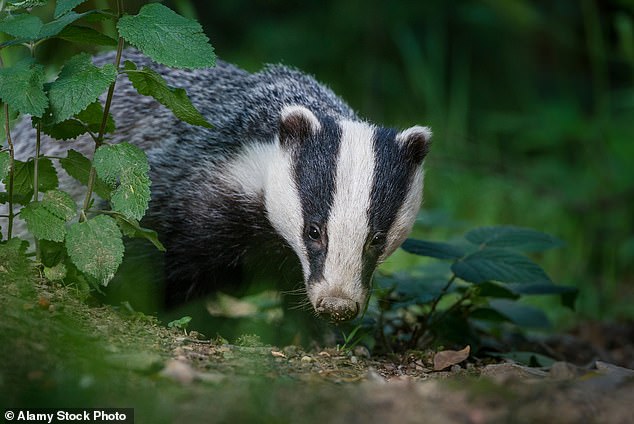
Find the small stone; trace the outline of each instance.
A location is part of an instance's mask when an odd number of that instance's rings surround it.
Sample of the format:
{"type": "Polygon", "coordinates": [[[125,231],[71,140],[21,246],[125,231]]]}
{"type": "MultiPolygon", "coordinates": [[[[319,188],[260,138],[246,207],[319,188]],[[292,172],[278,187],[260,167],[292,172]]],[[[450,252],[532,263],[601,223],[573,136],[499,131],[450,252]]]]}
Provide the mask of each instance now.
{"type": "Polygon", "coordinates": [[[163,376],[178,382],[182,384],[189,384],[193,382],[196,376],[196,373],[190,365],[184,362],[175,360],[170,360],[160,374],[163,376]]]}
{"type": "Polygon", "coordinates": [[[560,361],[552,364],[549,371],[549,375],[552,379],[561,380],[569,380],[573,379],[577,377],[577,370],[575,366],[566,362],[560,361]]]}
{"type": "Polygon", "coordinates": [[[305,363],[309,363],[313,361],[314,360],[310,357],[308,356],[304,356],[301,358],[301,362],[305,363]]]}
{"type": "Polygon", "coordinates": [[[358,357],[366,358],[370,358],[370,353],[366,346],[359,345],[361,346],[356,346],[354,349],[354,354],[358,357]]]}

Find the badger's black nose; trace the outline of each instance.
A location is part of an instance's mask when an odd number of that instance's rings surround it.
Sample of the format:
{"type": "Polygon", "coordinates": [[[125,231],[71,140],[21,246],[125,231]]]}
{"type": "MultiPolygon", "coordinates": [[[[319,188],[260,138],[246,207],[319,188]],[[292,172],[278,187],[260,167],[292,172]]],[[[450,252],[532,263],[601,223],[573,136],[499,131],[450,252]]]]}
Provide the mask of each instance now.
{"type": "Polygon", "coordinates": [[[359,304],[350,299],[335,297],[322,297],[316,303],[316,311],[325,319],[335,322],[347,321],[356,317],[359,311],[359,304]]]}

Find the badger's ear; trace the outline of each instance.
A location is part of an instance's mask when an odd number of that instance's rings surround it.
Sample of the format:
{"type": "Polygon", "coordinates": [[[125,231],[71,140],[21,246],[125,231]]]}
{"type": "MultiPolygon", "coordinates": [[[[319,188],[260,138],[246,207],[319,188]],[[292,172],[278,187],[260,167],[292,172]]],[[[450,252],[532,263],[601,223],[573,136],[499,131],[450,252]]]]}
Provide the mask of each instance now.
{"type": "Polygon", "coordinates": [[[319,120],[310,110],[303,106],[295,105],[286,106],[281,110],[279,126],[279,136],[281,145],[288,145],[295,142],[304,140],[319,131],[321,127],[319,120]]]}
{"type": "Polygon", "coordinates": [[[396,141],[406,153],[409,158],[417,163],[421,163],[428,153],[431,142],[432,130],[428,127],[418,126],[414,126],[397,134],[396,141]]]}

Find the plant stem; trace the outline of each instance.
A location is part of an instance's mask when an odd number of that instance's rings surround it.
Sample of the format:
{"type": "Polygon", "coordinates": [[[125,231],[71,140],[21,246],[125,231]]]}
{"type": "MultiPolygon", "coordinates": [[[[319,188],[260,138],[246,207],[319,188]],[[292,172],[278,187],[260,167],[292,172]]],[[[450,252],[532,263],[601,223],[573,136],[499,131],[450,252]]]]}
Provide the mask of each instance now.
{"type": "Polygon", "coordinates": [[[435,298],[432,304],[429,312],[426,316],[422,323],[418,326],[414,328],[413,334],[410,343],[410,347],[414,347],[417,343],[419,338],[427,333],[431,319],[435,311],[440,300],[447,292],[452,284],[457,277],[453,273],[451,277],[441,291],[439,295],[435,298]]]}
{"type": "Polygon", "coordinates": [[[9,149],[9,177],[7,194],[8,192],[8,218],[7,239],[12,239],[12,233],[14,217],[13,198],[14,185],[15,163],[15,152],[10,133],[9,122],[9,111],[8,104],[4,103],[5,119],[5,132],[9,149]]]}
{"type": "MultiPolygon", "coordinates": [[[[5,132],[9,149],[9,175],[7,192],[8,196],[8,216],[7,239],[12,239],[12,234],[14,217],[13,200],[15,165],[15,152],[13,143],[11,138],[9,120],[9,106],[5,101],[4,105],[5,125],[5,132]]],[[[0,68],[4,68],[4,63],[0,54],[0,68]]]]}
{"type": "MultiPolygon", "coordinates": [[[[33,188],[34,190],[33,197],[33,201],[37,202],[39,199],[39,159],[41,143],[41,121],[38,121],[36,131],[36,146],[34,160],[33,188]]],[[[40,259],[40,247],[38,239],[35,236],[36,259],[39,263],[40,259]]]]}
{"type": "MultiPolygon", "coordinates": [[[[110,86],[107,95],[104,107],[104,111],[98,135],[94,137],[95,145],[94,153],[102,145],[112,100],[116,83],[116,79],[110,86]]],[[[86,216],[85,211],[87,211],[90,205],[94,188],[96,177],[96,170],[94,166],[91,167],[89,175],[87,192],[84,201],[82,210],[80,213],[80,222],[86,221],[86,216]]],[[[118,70],[120,66],[122,52],[124,45],[124,41],[122,37],[118,37],[118,42],[115,60],[115,68],[118,70]]],[[[123,9],[121,0],[117,0],[119,18],[122,14],[123,9]]]]}

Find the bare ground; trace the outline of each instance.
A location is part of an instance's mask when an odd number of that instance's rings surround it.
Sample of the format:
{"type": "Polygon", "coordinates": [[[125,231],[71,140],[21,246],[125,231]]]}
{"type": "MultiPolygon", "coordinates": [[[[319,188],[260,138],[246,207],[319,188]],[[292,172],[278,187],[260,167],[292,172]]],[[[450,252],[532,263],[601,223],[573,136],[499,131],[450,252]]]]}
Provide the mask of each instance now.
{"type": "Polygon", "coordinates": [[[225,341],[199,340],[195,333],[186,335],[182,330],[170,330],[158,324],[153,318],[108,307],[89,306],[68,288],[41,285],[27,290],[0,283],[0,406],[9,407],[135,407],[136,423],[258,422],[347,423],[375,422],[396,423],[523,423],[546,422],[569,423],[634,423],[634,373],[631,369],[633,339],[627,339],[633,327],[586,325],[573,334],[549,340],[550,347],[581,366],[561,360],[549,368],[528,368],[515,363],[472,357],[446,371],[433,371],[433,352],[416,351],[380,357],[371,356],[364,347],[351,350],[328,348],[305,351],[296,346],[278,347],[263,345],[254,337],[245,337],[236,345],[225,341]],[[601,361],[596,358],[609,358],[614,363],[601,361]]]}

